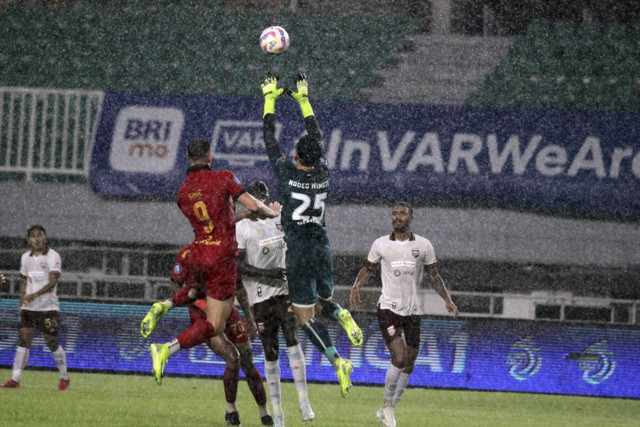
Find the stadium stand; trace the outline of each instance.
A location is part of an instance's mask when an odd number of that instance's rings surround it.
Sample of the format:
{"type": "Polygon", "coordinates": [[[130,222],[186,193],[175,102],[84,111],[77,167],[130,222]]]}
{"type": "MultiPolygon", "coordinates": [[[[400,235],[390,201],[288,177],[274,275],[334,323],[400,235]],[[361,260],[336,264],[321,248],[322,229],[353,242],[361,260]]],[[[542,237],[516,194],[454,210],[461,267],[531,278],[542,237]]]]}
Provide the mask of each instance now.
{"type": "Polygon", "coordinates": [[[638,97],[640,86],[640,63],[637,46],[640,41],[640,25],[614,22],[605,24],[590,22],[575,23],[562,21],[553,23],[547,20],[535,20],[530,25],[526,33],[515,40],[512,47],[493,73],[489,74],[481,87],[469,98],[469,104],[478,106],[485,105],[524,108],[543,108],[573,110],[597,110],[638,111],[640,104],[638,97]]]}
{"type": "Polygon", "coordinates": [[[194,7],[186,7],[182,4],[150,2],[126,2],[125,6],[76,1],[59,4],[36,3],[8,4],[0,18],[0,66],[0,84],[7,86],[137,92],[255,96],[257,83],[266,71],[273,68],[285,75],[295,75],[298,71],[321,70],[322,79],[314,87],[316,98],[358,99],[362,88],[375,84],[374,71],[393,64],[392,54],[404,50],[404,35],[419,31],[419,21],[415,18],[389,15],[380,20],[363,14],[344,15],[340,13],[298,15],[287,11],[276,14],[266,14],[260,11],[222,10],[216,2],[195,3],[194,7]],[[274,23],[288,28],[293,38],[292,47],[285,58],[264,55],[259,48],[258,37],[261,29],[274,23]],[[387,28],[404,29],[390,32],[387,28]]]}

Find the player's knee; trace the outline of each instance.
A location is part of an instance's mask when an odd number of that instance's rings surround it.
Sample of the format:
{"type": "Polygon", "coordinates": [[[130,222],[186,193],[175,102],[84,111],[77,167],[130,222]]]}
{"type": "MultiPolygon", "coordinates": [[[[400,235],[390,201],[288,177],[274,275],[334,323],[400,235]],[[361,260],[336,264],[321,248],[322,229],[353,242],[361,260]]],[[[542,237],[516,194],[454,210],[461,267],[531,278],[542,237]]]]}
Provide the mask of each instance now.
{"type": "Polygon", "coordinates": [[[268,361],[272,362],[278,360],[279,353],[278,349],[271,346],[272,347],[265,348],[264,351],[265,359],[268,361]]]}

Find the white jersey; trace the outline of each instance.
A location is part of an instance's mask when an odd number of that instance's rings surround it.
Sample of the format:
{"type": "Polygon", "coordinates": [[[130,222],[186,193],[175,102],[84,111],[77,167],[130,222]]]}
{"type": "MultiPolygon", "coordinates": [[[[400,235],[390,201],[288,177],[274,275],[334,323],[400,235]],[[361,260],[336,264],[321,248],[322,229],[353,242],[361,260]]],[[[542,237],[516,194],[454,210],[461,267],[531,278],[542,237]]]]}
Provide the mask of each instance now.
{"type": "MultiPolygon", "coordinates": [[[[22,254],[21,261],[20,274],[26,278],[26,295],[34,293],[46,286],[49,282],[49,273],[53,272],[57,272],[61,273],[61,257],[57,252],[49,248],[46,253],[35,257],[30,250],[22,254]]],[[[39,296],[29,303],[24,303],[21,308],[26,310],[37,311],[59,311],[59,305],[56,286],[48,292],[39,296]]]]}
{"type": "Polygon", "coordinates": [[[406,316],[423,314],[418,292],[423,275],[425,265],[436,263],[435,253],[431,242],[425,238],[412,233],[411,238],[405,241],[396,241],[393,234],[378,238],[373,244],[367,258],[370,263],[380,264],[381,268],[382,292],[378,303],[381,309],[388,309],[399,315],[406,316]]]}
{"type": "MultiPolygon", "coordinates": [[[[248,218],[236,223],[236,237],[238,244],[238,248],[246,251],[246,262],[250,265],[263,269],[285,268],[286,244],[284,240],[284,233],[280,221],[280,217],[275,218],[253,221],[248,218]]],[[[288,294],[287,282],[261,276],[257,277],[243,276],[243,281],[247,291],[251,306],[275,296],[288,294]]]]}

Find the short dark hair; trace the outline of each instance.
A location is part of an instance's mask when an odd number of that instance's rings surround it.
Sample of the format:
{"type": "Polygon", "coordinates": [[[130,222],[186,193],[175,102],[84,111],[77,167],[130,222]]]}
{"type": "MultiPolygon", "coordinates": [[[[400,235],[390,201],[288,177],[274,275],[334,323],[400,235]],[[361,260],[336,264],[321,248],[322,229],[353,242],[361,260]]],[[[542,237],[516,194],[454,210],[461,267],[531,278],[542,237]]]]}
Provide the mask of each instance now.
{"type": "Polygon", "coordinates": [[[410,216],[413,217],[413,209],[411,205],[407,202],[403,201],[398,201],[394,203],[393,207],[397,206],[401,206],[407,208],[407,210],[410,216]]]}
{"type": "Polygon", "coordinates": [[[42,225],[36,224],[30,227],[27,232],[27,237],[30,237],[32,232],[38,230],[39,230],[44,234],[46,235],[47,234],[45,229],[42,225]]]}
{"type": "Polygon", "coordinates": [[[198,138],[191,141],[188,146],[187,153],[188,157],[193,160],[196,160],[204,158],[210,153],[211,149],[209,140],[202,138],[198,138]]]}
{"type": "Polygon", "coordinates": [[[300,163],[304,166],[315,166],[324,154],[324,149],[320,141],[308,135],[304,135],[298,142],[296,146],[296,150],[300,163]]]}
{"type": "Polygon", "coordinates": [[[269,191],[267,185],[262,181],[254,181],[246,188],[247,192],[259,200],[265,200],[269,198],[269,191]]]}

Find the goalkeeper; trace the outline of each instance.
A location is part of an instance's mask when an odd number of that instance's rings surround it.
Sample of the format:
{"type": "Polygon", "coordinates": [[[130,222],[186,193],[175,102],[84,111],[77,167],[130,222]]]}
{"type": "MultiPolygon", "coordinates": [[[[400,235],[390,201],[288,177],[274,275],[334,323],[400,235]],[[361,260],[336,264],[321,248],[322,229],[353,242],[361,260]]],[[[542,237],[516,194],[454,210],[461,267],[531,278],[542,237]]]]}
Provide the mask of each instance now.
{"type": "Polygon", "coordinates": [[[330,246],[325,227],[325,205],[329,192],[329,170],[324,159],[324,151],[321,141],[322,137],[311,105],[308,99],[308,86],[306,76],[300,73],[295,80],[296,92],[286,90],[288,94],[299,103],[308,133],[296,143],[294,161],[287,160],[275,136],[275,102],[285,89],[277,87],[278,76],[269,72],[263,80],[262,87],[264,98],[263,130],[265,146],[279,185],[279,195],[282,204],[281,221],[285,234],[284,238],[287,245],[286,268],[290,299],[295,317],[313,344],[333,365],[341,387],[341,396],[346,397],[351,386],[350,376],[353,370],[352,362],[340,357],[324,325],[314,317],[315,306],[320,303],[322,316],[338,321],[346,331],[354,346],[362,346],[364,336],[348,311],[332,301],[334,285],[333,278],[333,263],[330,246]]]}

